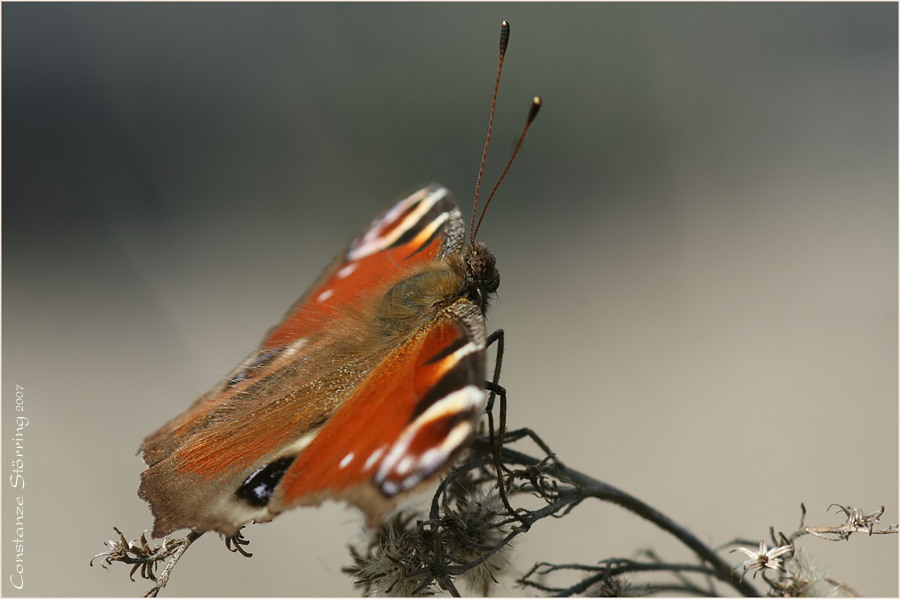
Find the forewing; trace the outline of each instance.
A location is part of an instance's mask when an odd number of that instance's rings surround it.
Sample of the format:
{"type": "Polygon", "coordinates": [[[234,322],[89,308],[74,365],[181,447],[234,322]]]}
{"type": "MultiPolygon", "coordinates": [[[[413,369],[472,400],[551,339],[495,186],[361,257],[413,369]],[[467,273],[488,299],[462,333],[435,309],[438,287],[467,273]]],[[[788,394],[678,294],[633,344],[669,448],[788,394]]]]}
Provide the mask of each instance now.
{"type": "Polygon", "coordinates": [[[384,283],[395,280],[411,268],[459,251],[464,241],[463,223],[458,209],[449,192],[443,187],[432,184],[401,200],[371,223],[351,244],[338,260],[324,273],[320,279],[288,312],[282,321],[267,333],[259,350],[264,351],[284,346],[328,328],[332,319],[348,308],[363,307],[368,299],[365,291],[383,287],[384,283]]]}

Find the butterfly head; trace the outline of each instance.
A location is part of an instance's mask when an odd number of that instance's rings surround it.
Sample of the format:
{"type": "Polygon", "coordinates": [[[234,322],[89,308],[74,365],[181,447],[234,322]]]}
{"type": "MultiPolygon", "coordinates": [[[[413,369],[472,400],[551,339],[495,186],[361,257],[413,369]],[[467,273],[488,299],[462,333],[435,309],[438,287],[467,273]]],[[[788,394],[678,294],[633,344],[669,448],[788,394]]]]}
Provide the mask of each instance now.
{"type": "Polygon", "coordinates": [[[495,295],[500,283],[500,274],[496,266],[496,259],[483,242],[476,242],[468,246],[465,257],[466,269],[466,296],[478,305],[483,312],[487,311],[490,299],[495,295]]]}

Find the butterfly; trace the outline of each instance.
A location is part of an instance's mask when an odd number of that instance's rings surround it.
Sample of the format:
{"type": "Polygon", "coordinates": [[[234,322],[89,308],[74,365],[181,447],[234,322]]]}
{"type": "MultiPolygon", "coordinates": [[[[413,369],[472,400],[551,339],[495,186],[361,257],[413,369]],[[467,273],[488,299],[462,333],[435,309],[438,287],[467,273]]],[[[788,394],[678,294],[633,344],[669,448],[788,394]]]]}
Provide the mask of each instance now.
{"type": "Polygon", "coordinates": [[[257,350],[213,389],[196,400],[188,410],[146,438],[140,450],[148,468],[141,476],[139,496],[149,503],[155,519],[154,537],[184,528],[233,535],[248,521],[265,522],[291,507],[317,504],[326,499],[342,499],[362,509],[369,523],[377,523],[393,507],[397,498],[445,469],[472,438],[484,404],[486,327],[484,315],[500,281],[495,259],[482,242],[466,245],[462,215],[447,189],[433,183],[400,200],[363,230],[280,322],[268,332],[257,350]]]}
{"type": "MultiPolygon", "coordinates": [[[[339,499],[359,508],[374,527],[407,495],[444,473],[472,439],[486,401],[485,380],[487,339],[485,315],[500,283],[495,257],[475,238],[480,220],[467,241],[461,212],[447,189],[433,183],[399,200],[362,231],[266,335],[255,352],[184,412],[147,437],[139,450],[148,467],[142,474],[138,495],[148,502],[154,517],[153,536],[160,537],[180,529],[190,529],[195,536],[212,530],[240,543],[239,530],[249,522],[268,522],[285,510],[339,499]]],[[[535,97],[523,132],[494,193],[508,170],[542,101],[535,97]]],[[[509,29],[505,21],[501,33],[500,62],[491,113],[491,125],[509,29]]]]}

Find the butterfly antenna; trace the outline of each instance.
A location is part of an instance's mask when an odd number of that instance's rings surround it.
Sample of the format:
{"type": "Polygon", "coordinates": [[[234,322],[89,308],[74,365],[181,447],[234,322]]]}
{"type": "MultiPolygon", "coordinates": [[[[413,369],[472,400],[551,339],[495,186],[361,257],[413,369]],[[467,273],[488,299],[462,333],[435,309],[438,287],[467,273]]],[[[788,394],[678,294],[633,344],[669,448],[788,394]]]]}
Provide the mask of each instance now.
{"type": "MultiPolygon", "coordinates": [[[[488,149],[492,133],[493,124],[501,74],[506,51],[508,45],[510,30],[510,26],[508,22],[504,20],[501,25],[498,68],[494,91],[492,99],[488,131],[478,174],[476,186],[472,218],[472,223],[474,224],[477,213],[478,202],[488,149]]],[[[475,237],[475,228],[469,227],[472,230],[471,243],[474,243],[475,237]]]]}
{"type": "Polygon", "coordinates": [[[477,224],[473,229],[472,236],[473,243],[474,243],[475,235],[479,229],[485,213],[491,201],[514,161],[523,143],[525,137],[542,104],[542,98],[535,96],[532,102],[525,125],[509,160],[499,179],[492,190],[485,204],[477,224]]]}

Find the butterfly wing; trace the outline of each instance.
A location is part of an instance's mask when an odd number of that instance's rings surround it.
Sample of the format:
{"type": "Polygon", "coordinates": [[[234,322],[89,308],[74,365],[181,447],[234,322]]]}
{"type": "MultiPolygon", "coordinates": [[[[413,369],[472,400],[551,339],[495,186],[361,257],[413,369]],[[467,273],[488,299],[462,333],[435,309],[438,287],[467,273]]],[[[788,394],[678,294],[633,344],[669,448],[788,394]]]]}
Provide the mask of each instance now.
{"type": "MultiPolygon", "coordinates": [[[[409,269],[459,251],[464,239],[462,219],[454,200],[445,188],[433,183],[402,199],[377,218],[351,242],[349,246],[308,291],[288,311],[281,322],[268,331],[258,349],[215,387],[197,399],[190,408],[145,439],[139,451],[149,467],[170,456],[194,434],[208,427],[214,418],[218,406],[248,390],[267,375],[312,352],[313,342],[355,307],[361,309],[380,285],[398,279],[409,269]]],[[[256,409],[252,402],[242,400],[229,408],[230,414],[256,409]]]]}
{"type": "Polygon", "coordinates": [[[274,514],[294,506],[316,504],[327,498],[341,498],[364,510],[370,524],[376,524],[394,506],[397,496],[412,489],[447,466],[472,437],[484,407],[485,323],[480,309],[468,299],[460,299],[446,308],[377,366],[339,412],[334,415],[307,447],[294,458],[274,492],[270,510],[274,514]]]}
{"type": "Polygon", "coordinates": [[[401,200],[371,223],[350,245],[344,254],[324,273],[320,279],[289,311],[282,322],[268,332],[260,347],[261,351],[282,347],[297,340],[328,328],[333,319],[348,308],[362,308],[370,297],[365,292],[377,287],[386,280],[393,279],[417,265],[433,261],[440,257],[459,252],[464,242],[464,230],[461,216],[454,200],[445,188],[432,184],[401,200]]]}
{"type": "MultiPolygon", "coordinates": [[[[290,494],[280,490],[272,506],[276,512],[320,496],[317,488],[304,489],[296,480],[316,480],[296,473],[305,460],[295,460],[305,447],[312,446],[321,432],[331,431],[333,416],[354,417],[343,405],[350,400],[364,412],[363,420],[371,420],[380,410],[364,406],[383,405],[371,397],[374,381],[390,380],[390,368],[399,368],[415,379],[409,356],[420,354],[356,339],[355,327],[366,333],[366,312],[381,300],[383,292],[416,268],[458,253],[464,241],[462,219],[448,191],[433,184],[398,202],[364,230],[303,298],[290,309],[281,323],[268,332],[258,351],[209,393],[200,397],[187,411],[148,437],[140,450],[149,467],[143,474],[139,495],[149,502],[156,520],[153,534],[159,536],[180,528],[218,531],[231,535],[246,521],[272,519],[268,504],[289,468],[290,494]]],[[[484,324],[465,309],[448,306],[441,315],[410,337],[423,348],[451,337],[470,340],[479,360],[483,361],[484,324]]],[[[380,464],[382,492],[393,478],[408,486],[412,479],[380,464]]],[[[396,399],[408,417],[419,403],[414,394],[396,399]]],[[[472,380],[480,384],[484,372],[472,371],[472,380]]],[[[422,463],[423,469],[435,462],[431,456],[422,463]]],[[[324,440],[310,448],[321,453],[324,440]]],[[[410,432],[409,444],[418,436],[410,432]]]]}

